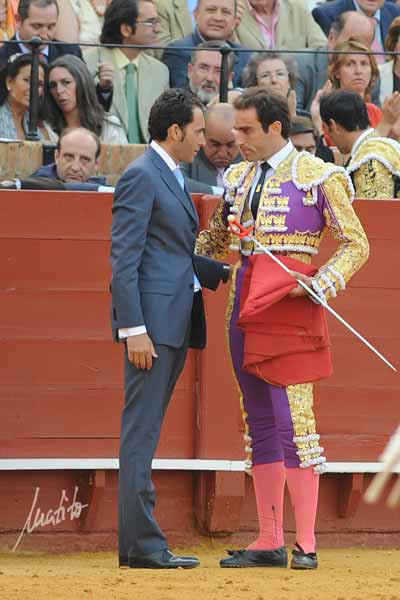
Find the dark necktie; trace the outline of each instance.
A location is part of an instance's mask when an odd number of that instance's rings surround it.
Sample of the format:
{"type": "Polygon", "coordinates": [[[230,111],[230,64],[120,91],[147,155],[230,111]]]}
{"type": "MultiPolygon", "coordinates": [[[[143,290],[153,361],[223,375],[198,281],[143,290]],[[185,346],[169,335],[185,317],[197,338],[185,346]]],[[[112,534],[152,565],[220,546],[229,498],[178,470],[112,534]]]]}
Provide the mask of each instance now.
{"type": "Polygon", "coordinates": [[[251,202],[251,209],[254,221],[256,220],[260,199],[267,171],[270,167],[269,162],[263,162],[261,165],[261,173],[256,185],[254,193],[251,202]]]}

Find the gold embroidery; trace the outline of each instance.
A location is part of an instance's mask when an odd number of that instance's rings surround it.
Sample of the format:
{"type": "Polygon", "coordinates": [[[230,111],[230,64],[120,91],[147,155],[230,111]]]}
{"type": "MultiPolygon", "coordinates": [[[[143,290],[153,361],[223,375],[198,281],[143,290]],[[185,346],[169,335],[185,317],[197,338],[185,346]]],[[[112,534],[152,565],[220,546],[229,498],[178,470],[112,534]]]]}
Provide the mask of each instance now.
{"type": "Polygon", "coordinates": [[[310,466],[322,460],[317,461],[321,456],[323,449],[319,447],[319,437],[316,433],[316,424],[313,409],[313,384],[309,383],[290,385],[286,387],[294,433],[294,441],[298,449],[299,462],[304,463],[310,460],[310,466]]]}
{"type": "Polygon", "coordinates": [[[394,198],[394,177],[386,167],[380,162],[376,160],[369,160],[354,171],[353,178],[357,198],[380,199],[390,199],[394,198]]]}

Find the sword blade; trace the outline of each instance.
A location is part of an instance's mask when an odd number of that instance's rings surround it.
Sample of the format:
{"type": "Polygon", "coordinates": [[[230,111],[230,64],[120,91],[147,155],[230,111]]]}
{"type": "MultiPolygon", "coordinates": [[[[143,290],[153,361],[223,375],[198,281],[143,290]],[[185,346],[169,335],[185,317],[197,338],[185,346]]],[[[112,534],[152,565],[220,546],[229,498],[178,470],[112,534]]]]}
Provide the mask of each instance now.
{"type": "MultiPolygon", "coordinates": [[[[395,372],[397,373],[397,369],[363,336],[342,317],[330,306],[317,295],[308,285],[296,278],[296,280],[308,293],[340,322],[389,367],[395,372]]],[[[252,241],[266,254],[284,269],[287,273],[292,274],[291,270],[283,263],[282,263],[278,257],[271,252],[252,235],[248,235],[248,238],[252,241]]]]}

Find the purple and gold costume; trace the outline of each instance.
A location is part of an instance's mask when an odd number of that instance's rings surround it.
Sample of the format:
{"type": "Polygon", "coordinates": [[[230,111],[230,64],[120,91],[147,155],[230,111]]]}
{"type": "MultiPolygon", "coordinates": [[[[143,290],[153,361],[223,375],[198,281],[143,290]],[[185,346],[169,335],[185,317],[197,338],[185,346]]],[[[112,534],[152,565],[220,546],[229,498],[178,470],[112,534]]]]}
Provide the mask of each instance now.
{"type": "Polygon", "coordinates": [[[242,367],[243,353],[243,333],[236,325],[239,311],[240,293],[250,254],[263,252],[249,239],[240,240],[231,234],[227,227],[227,216],[233,213],[244,226],[255,225],[254,234],[257,240],[274,253],[288,255],[308,264],[317,253],[322,239],[328,229],[339,244],[335,253],[319,270],[312,281],[314,289],[319,296],[327,300],[345,287],[346,283],[367,259],[369,251],[368,241],[351,204],[354,194],[351,180],[343,168],[324,162],[305,152],[299,154],[294,150],[278,166],[273,175],[265,180],[255,223],[249,205],[249,198],[259,164],[243,162],[233,166],[225,173],[226,195],[216,210],[207,230],[200,233],[196,248],[196,253],[220,259],[226,257],[231,249],[237,249],[241,255],[234,274],[227,317],[230,350],[234,371],[239,385],[242,410],[246,428],[246,466],[284,461],[286,467],[314,467],[315,472],[321,472],[325,461],[317,432],[313,410],[313,384],[306,382],[285,387],[276,386],[245,372],[242,367]]]}

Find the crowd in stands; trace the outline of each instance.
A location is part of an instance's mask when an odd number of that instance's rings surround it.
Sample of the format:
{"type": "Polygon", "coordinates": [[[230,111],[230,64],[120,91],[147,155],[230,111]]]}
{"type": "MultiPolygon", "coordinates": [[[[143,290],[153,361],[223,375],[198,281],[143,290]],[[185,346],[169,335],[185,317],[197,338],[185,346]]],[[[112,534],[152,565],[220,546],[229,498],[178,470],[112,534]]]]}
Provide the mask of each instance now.
{"type": "Polygon", "coordinates": [[[351,148],[344,152],[321,112],[324,102],[336,90],[357,95],[367,112],[368,124],[380,136],[395,140],[400,139],[400,0],[234,0],[19,0],[0,0],[0,131],[2,140],[28,140],[31,67],[31,47],[28,42],[35,36],[41,37],[38,86],[39,102],[38,132],[41,142],[57,144],[65,129],[78,128],[92,132],[104,144],[145,144],[150,141],[147,124],[151,105],[168,86],[190,89],[206,108],[206,145],[193,164],[184,166],[192,191],[220,192],[224,169],[242,158],[234,134],[232,104],[246,87],[261,86],[287,99],[292,122],[291,138],[296,148],[306,150],[326,160],[345,166],[351,157],[351,148]],[[228,86],[227,104],[220,104],[219,99],[223,52],[227,54],[228,86]]]}

